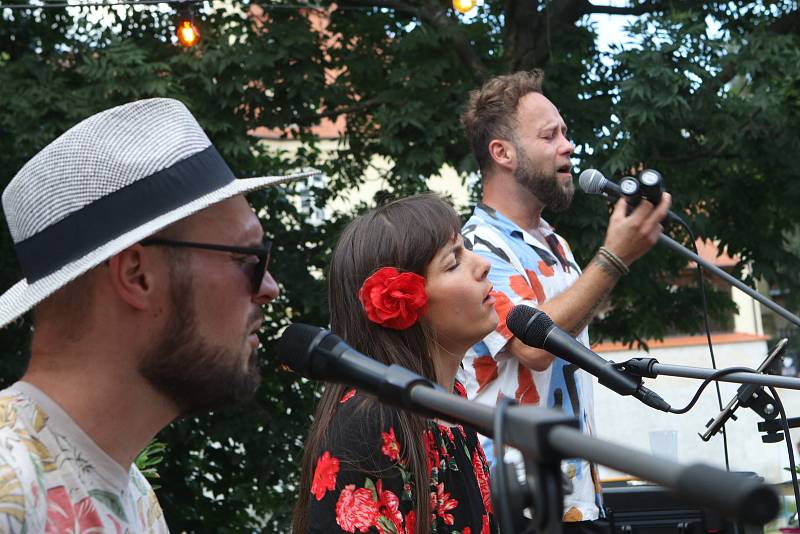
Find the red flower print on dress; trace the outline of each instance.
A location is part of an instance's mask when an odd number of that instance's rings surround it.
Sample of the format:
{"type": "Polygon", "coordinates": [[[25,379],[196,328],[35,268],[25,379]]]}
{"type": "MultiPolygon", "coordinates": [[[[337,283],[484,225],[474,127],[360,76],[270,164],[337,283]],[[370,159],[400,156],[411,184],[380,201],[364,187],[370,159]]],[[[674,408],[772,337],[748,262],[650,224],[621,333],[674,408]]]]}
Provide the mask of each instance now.
{"type": "Polygon", "coordinates": [[[401,330],[411,327],[422,315],[426,314],[428,299],[425,290],[425,279],[416,273],[406,272],[402,273],[393,267],[383,267],[367,278],[357,294],[370,321],[388,328],[401,330]]]}
{"type": "Polygon", "coordinates": [[[94,534],[103,534],[103,524],[90,497],[86,497],[73,506],[64,485],[48,489],[47,496],[47,516],[45,528],[45,534],[79,533],[94,534]]]}
{"type": "Polygon", "coordinates": [[[473,469],[481,495],[485,510],[490,513],[493,511],[492,508],[490,485],[488,476],[484,468],[484,466],[477,449],[473,452],[472,459],[473,469]]]}
{"type": "Polygon", "coordinates": [[[344,403],[356,395],[357,390],[355,388],[351,388],[351,389],[344,393],[344,394],[339,401],[339,403],[344,403]]]}
{"type": "Polygon", "coordinates": [[[495,299],[495,310],[498,316],[499,320],[496,330],[506,340],[511,339],[513,335],[506,325],[506,318],[508,314],[513,307],[513,304],[509,298],[501,291],[491,291],[490,293],[495,299]]]}
{"type": "Polygon", "coordinates": [[[436,485],[436,492],[432,494],[432,504],[435,511],[435,515],[442,519],[445,524],[451,526],[454,524],[454,516],[448,512],[458,507],[458,502],[456,499],[452,499],[450,493],[444,491],[444,483],[440,483],[436,485]]]}
{"type": "Polygon", "coordinates": [[[382,453],[395,461],[399,460],[400,454],[400,446],[398,441],[397,441],[393,427],[390,427],[388,433],[382,432],[383,445],[381,449],[382,453]]]}
{"type": "Polygon", "coordinates": [[[481,534],[490,534],[490,527],[489,516],[485,514],[482,519],[482,523],[481,534]]]}
{"type": "Polygon", "coordinates": [[[335,490],[336,479],[340,464],[338,459],[331,456],[329,451],[325,451],[322,456],[318,459],[314,473],[311,488],[311,492],[318,501],[322,500],[327,490],[335,490]]]}
{"type": "Polygon", "coordinates": [[[532,372],[526,367],[520,364],[517,372],[518,386],[515,392],[515,398],[522,404],[539,404],[540,398],[537,388],[533,379],[532,372]]]}
{"type": "Polygon", "coordinates": [[[376,524],[381,534],[398,534],[402,533],[402,528],[403,519],[402,514],[399,509],[400,502],[398,497],[391,491],[382,489],[382,480],[379,479],[375,487],[379,502],[379,509],[376,524]]]}
{"type": "Polygon", "coordinates": [[[412,510],[405,516],[404,529],[404,534],[416,534],[416,516],[414,511],[412,510]]]}
{"type": "Polygon", "coordinates": [[[434,436],[430,430],[426,430],[423,435],[427,461],[428,472],[430,473],[434,468],[438,469],[440,465],[440,458],[438,449],[436,445],[434,436]]]}
{"type": "Polygon", "coordinates": [[[454,444],[455,439],[451,428],[448,426],[442,424],[438,424],[437,426],[442,433],[447,436],[451,444],[454,444]]]}
{"type": "Polygon", "coordinates": [[[378,513],[379,507],[378,503],[374,499],[374,495],[372,490],[365,488],[361,488],[355,489],[355,484],[348,484],[341,492],[335,508],[337,524],[346,532],[353,533],[366,533],[375,523],[378,513]]]}
{"type": "Polygon", "coordinates": [[[498,377],[498,371],[496,362],[490,355],[486,355],[475,358],[472,363],[478,383],[478,393],[480,393],[484,388],[498,377]]]}

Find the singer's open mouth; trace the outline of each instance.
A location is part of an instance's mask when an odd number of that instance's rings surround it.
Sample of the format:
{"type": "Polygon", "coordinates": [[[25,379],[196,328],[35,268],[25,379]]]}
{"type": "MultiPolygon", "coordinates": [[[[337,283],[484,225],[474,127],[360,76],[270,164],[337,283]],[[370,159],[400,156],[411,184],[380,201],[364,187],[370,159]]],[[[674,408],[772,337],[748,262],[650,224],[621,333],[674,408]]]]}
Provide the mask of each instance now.
{"type": "Polygon", "coordinates": [[[557,172],[561,173],[570,174],[571,174],[571,168],[572,168],[571,164],[566,164],[562,166],[557,168],[557,172]]]}
{"type": "Polygon", "coordinates": [[[482,302],[485,302],[491,298],[492,298],[492,295],[493,287],[494,286],[490,287],[482,302]]]}

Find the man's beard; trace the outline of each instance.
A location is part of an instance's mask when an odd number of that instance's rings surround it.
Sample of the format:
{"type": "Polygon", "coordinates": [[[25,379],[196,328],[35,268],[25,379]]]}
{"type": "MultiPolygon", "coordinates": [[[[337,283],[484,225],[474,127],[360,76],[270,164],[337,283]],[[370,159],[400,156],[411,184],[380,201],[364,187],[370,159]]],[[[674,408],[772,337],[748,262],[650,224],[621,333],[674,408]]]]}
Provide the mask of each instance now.
{"type": "Polygon", "coordinates": [[[564,185],[560,184],[555,171],[549,174],[537,167],[520,144],[514,143],[518,158],[518,164],[514,172],[514,176],[517,182],[525,187],[533,194],[550,210],[554,212],[562,212],[569,208],[575,189],[574,183],[571,179],[564,185]]]}
{"type": "MultiPolygon", "coordinates": [[[[182,415],[200,413],[245,402],[253,398],[261,380],[256,351],[252,352],[245,368],[242,361],[241,347],[232,349],[213,344],[204,339],[197,328],[191,276],[185,273],[172,273],[171,290],[172,314],[161,335],[162,340],[143,355],[138,372],[160,392],[172,400],[178,407],[182,415]]],[[[247,337],[244,333],[242,346],[246,345],[247,337]]],[[[256,321],[252,316],[248,324],[256,321]]]]}

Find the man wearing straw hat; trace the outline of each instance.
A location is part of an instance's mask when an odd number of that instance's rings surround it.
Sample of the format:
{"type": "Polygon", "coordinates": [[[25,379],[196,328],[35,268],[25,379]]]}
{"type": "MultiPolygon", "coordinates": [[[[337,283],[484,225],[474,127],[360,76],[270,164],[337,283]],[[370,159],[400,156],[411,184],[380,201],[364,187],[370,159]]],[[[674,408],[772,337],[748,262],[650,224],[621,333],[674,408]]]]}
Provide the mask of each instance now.
{"type": "Polygon", "coordinates": [[[154,493],[132,461],[157,432],[180,415],[224,407],[252,397],[260,380],[255,356],[262,317],[261,306],[278,297],[278,286],[267,270],[271,247],[243,193],[312,174],[236,179],[188,110],[179,101],[153,98],[116,107],[87,118],[47,146],[21,169],[2,194],[3,208],[25,278],[0,297],[0,328],[33,308],[33,334],[30,363],[21,380],[0,393],[0,532],[167,532],[167,527],[154,493]]]}

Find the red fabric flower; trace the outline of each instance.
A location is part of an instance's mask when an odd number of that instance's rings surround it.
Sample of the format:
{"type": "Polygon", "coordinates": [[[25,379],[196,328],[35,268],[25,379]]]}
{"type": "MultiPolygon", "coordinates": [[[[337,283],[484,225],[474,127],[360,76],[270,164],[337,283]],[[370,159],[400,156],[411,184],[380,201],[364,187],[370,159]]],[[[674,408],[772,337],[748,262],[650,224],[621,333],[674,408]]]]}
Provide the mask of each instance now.
{"type": "Polygon", "coordinates": [[[358,297],[363,306],[369,320],[384,327],[400,330],[406,329],[415,324],[419,317],[426,313],[428,300],[425,290],[425,279],[420,275],[409,272],[401,272],[392,267],[382,267],[366,279],[359,291],[358,297]]]}
{"type": "Polygon", "coordinates": [[[381,451],[392,460],[397,461],[400,455],[400,446],[398,441],[397,441],[393,427],[390,427],[389,432],[382,432],[383,445],[381,451]]]}
{"type": "Polygon", "coordinates": [[[485,470],[484,465],[477,449],[473,453],[472,458],[473,468],[483,502],[485,510],[490,513],[493,511],[491,498],[490,485],[488,475],[485,470]]]}
{"type": "Polygon", "coordinates": [[[379,503],[375,501],[373,491],[366,488],[361,488],[355,489],[355,484],[349,484],[343,489],[335,506],[337,524],[346,532],[353,533],[365,533],[369,531],[370,527],[374,525],[377,518],[379,507],[379,503]]]}
{"type": "Polygon", "coordinates": [[[331,456],[329,451],[325,451],[322,456],[318,459],[314,473],[311,488],[311,492],[319,502],[324,496],[327,490],[335,490],[336,479],[339,469],[339,460],[331,456]]]}

